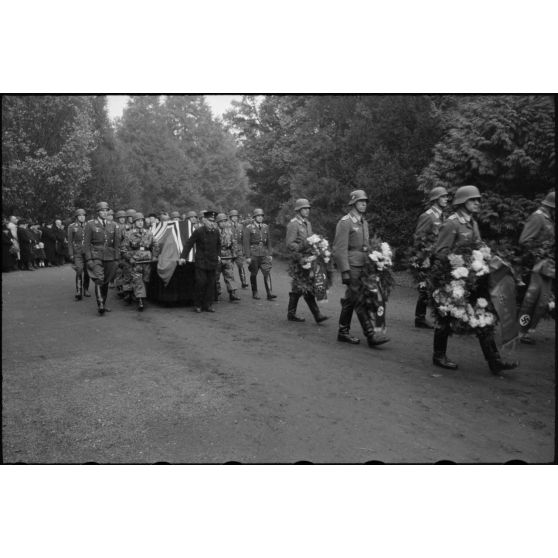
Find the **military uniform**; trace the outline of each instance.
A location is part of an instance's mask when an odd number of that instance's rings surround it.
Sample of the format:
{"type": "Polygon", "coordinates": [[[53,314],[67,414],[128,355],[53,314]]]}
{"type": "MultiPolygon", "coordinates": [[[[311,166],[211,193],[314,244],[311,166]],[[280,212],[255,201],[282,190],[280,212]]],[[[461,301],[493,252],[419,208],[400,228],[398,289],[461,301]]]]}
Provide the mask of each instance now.
{"type": "Polygon", "coordinates": [[[217,269],[216,282],[216,299],[220,296],[221,292],[220,277],[222,273],[230,301],[239,300],[235,293],[237,285],[234,279],[234,263],[236,251],[232,227],[228,224],[224,228],[220,230],[220,239],[221,243],[220,254],[220,261],[217,269]]]}
{"type": "Polygon", "coordinates": [[[264,284],[267,294],[267,298],[270,300],[276,296],[271,294],[271,285],[270,274],[272,267],[272,260],[271,256],[272,252],[269,226],[264,223],[259,224],[254,221],[245,226],[243,238],[244,255],[252,260],[249,265],[251,287],[254,298],[258,298],[257,277],[258,271],[261,270],[264,280],[264,284]]]}
{"type": "Polygon", "coordinates": [[[238,221],[231,221],[231,229],[233,237],[235,252],[235,262],[241,283],[242,288],[248,287],[244,265],[244,257],[243,238],[244,226],[238,221]]]}
{"type": "Polygon", "coordinates": [[[120,238],[116,226],[113,222],[104,221],[99,217],[87,222],[84,229],[84,250],[87,267],[90,276],[95,283],[97,301],[101,312],[109,310],[104,307],[108,292],[108,283],[113,280],[117,267],[120,254],[119,255],[120,238]]]}
{"type": "Polygon", "coordinates": [[[138,309],[143,310],[143,299],[147,298],[146,283],[150,282],[151,266],[151,261],[157,256],[157,246],[150,231],[133,227],[126,233],[120,248],[123,260],[127,262],[129,271],[129,281],[123,284],[123,292],[132,294],[138,302],[138,309]]]}
{"type": "Polygon", "coordinates": [[[204,310],[207,311],[214,311],[212,305],[215,294],[216,273],[221,246],[221,241],[220,232],[216,224],[210,222],[194,230],[189,239],[185,242],[181,256],[182,259],[187,260],[189,252],[195,247],[195,284],[194,303],[196,311],[204,310]]]}
{"type": "MultiPolygon", "coordinates": [[[[546,258],[539,258],[535,260],[530,274],[528,287],[525,293],[520,309],[519,318],[521,341],[530,344],[535,340],[527,335],[528,331],[534,332],[540,319],[546,313],[552,292],[552,284],[555,277],[555,264],[554,259],[546,258]]],[[[520,236],[519,244],[527,253],[533,252],[544,243],[547,249],[554,253],[555,239],[555,227],[548,208],[543,205],[528,217],[520,236]]]]}
{"type": "MultiPolygon", "coordinates": [[[[432,237],[437,238],[441,227],[443,223],[443,213],[440,207],[434,205],[420,215],[417,224],[414,235],[415,241],[422,237],[432,237]]],[[[418,289],[419,294],[415,310],[415,325],[421,327],[432,328],[426,320],[426,314],[428,302],[428,291],[425,284],[419,284],[418,289]]]]}
{"type": "MultiPolygon", "coordinates": [[[[446,257],[460,247],[480,248],[483,244],[477,224],[474,218],[463,209],[459,208],[452,214],[448,218],[443,224],[433,251],[434,257],[441,259],[446,257]]],[[[477,335],[482,351],[491,371],[496,373],[517,367],[517,363],[510,363],[502,360],[494,339],[494,330],[485,328],[478,328],[477,335]]],[[[449,360],[446,356],[448,340],[451,331],[449,326],[438,326],[434,329],[433,356],[433,363],[438,366],[449,369],[456,369],[457,365],[449,360]]],[[[458,189],[454,198],[454,204],[461,205],[456,203],[461,191],[469,195],[462,196],[463,204],[470,199],[481,198],[477,188],[473,186],[465,186],[458,189]]],[[[485,296],[489,301],[490,295],[486,292],[485,296]]]]}
{"type": "MultiPolygon", "coordinates": [[[[307,238],[312,235],[312,227],[310,221],[298,214],[287,224],[285,244],[291,254],[304,253],[308,250],[307,238]]],[[[287,314],[287,319],[291,321],[304,321],[304,319],[297,316],[296,311],[298,302],[301,296],[304,298],[317,323],[320,323],[328,318],[322,315],[319,309],[315,296],[313,292],[302,292],[293,279],[289,296],[289,302],[287,314]]],[[[304,274],[310,271],[303,270],[304,274]]],[[[302,207],[310,207],[309,203],[308,205],[302,207]]],[[[298,200],[302,202],[307,200],[298,200]]]]}
{"type": "Polygon", "coordinates": [[[76,299],[80,300],[83,295],[89,296],[88,291],[90,281],[89,276],[85,262],[84,233],[86,224],[76,220],[76,222],[70,224],[67,231],[68,239],[68,250],[69,256],[73,261],[72,267],[76,274],[76,299]]]}
{"type": "MultiPolygon", "coordinates": [[[[339,334],[348,336],[353,313],[355,311],[366,337],[373,335],[373,327],[365,307],[356,304],[363,274],[363,267],[368,256],[369,244],[369,234],[368,223],[354,208],[337,223],[333,247],[333,256],[340,274],[349,274],[349,279],[344,298],[341,299],[341,312],[339,320],[339,334]]],[[[351,342],[358,342],[357,339],[351,342]]]]}

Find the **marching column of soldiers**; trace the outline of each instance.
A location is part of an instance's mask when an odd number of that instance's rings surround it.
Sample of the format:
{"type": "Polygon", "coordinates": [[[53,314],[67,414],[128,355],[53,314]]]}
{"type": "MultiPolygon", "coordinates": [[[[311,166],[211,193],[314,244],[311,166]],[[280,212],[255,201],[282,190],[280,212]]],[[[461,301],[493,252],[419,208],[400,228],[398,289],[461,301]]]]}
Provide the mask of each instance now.
{"type": "MultiPolygon", "coordinates": [[[[159,247],[153,235],[160,223],[181,219],[178,212],[144,215],[133,210],[112,212],[105,201],[96,205],[97,217],[87,222],[83,208],[75,211],[75,222],[68,227],[68,245],[75,274],[76,301],[88,296],[89,281],[93,282],[99,315],[110,312],[107,301],[109,285],[116,286],[118,294],[128,302],[135,300],[139,311],[143,311],[153,262],[158,260],[159,247]]],[[[241,288],[248,288],[244,263],[248,265],[252,298],[259,300],[258,274],[261,270],[267,301],[277,298],[272,289],[271,273],[273,261],[270,228],[264,221],[264,210],[256,208],[250,220],[241,222],[239,212],[233,209],[227,214],[205,209],[184,214],[190,233],[178,258],[177,266],[193,261],[195,266],[194,309],[196,313],[215,311],[213,303],[219,299],[221,274],[231,302],[239,301],[234,273],[236,267],[241,288]]],[[[343,298],[338,322],[337,341],[356,345],[361,341],[350,333],[354,312],[370,347],[375,348],[389,342],[389,338],[374,327],[369,313],[359,301],[358,291],[370,245],[368,223],[365,216],[369,196],[362,190],[354,190],[348,201],[349,211],[337,222],[332,255],[346,290],[343,298]]],[[[443,214],[449,203],[449,195],[445,188],[435,187],[429,194],[430,207],[419,217],[414,238],[429,236],[432,241],[431,258],[444,259],[455,249],[465,246],[478,249],[482,241],[475,217],[480,211],[481,194],[477,187],[469,185],[458,188],[452,200],[453,212],[446,218],[443,214]]],[[[555,276],[554,262],[534,254],[526,292],[519,311],[520,342],[534,345],[536,327],[548,306],[555,276]]],[[[525,224],[519,242],[527,253],[544,242],[553,254],[555,237],[555,194],[551,191],[525,224]]],[[[426,316],[430,301],[426,283],[419,283],[414,322],[416,328],[433,329],[433,365],[453,371],[459,366],[446,355],[450,332],[447,326],[429,323],[426,316]]],[[[287,225],[285,245],[291,255],[308,249],[307,239],[312,235],[309,200],[301,198],[295,201],[295,215],[287,225]]],[[[516,368],[519,362],[504,360],[497,349],[493,329],[478,329],[477,337],[490,371],[496,374],[516,368]]],[[[300,290],[293,279],[287,307],[287,321],[304,322],[296,313],[300,297],[304,299],[318,325],[330,318],[321,314],[314,293],[300,290]]]]}

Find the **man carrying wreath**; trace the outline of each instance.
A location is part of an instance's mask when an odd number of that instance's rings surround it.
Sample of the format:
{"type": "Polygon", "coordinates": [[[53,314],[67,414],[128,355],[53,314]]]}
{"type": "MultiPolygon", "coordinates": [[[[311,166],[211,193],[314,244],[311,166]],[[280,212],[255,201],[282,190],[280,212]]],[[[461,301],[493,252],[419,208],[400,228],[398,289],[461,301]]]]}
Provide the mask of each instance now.
{"type": "Polygon", "coordinates": [[[341,311],[339,320],[338,341],[357,345],[361,340],[350,335],[350,328],[353,312],[355,311],[370,347],[374,347],[390,341],[383,333],[375,331],[367,308],[362,302],[360,295],[362,284],[362,279],[366,279],[365,266],[368,260],[369,244],[369,235],[368,224],[364,217],[367,207],[368,197],[362,189],[351,192],[349,202],[350,212],[341,218],[337,225],[333,248],[333,255],[341,275],[343,284],[347,286],[345,297],[341,299],[341,311]]]}
{"type": "Polygon", "coordinates": [[[442,225],[433,253],[435,261],[431,279],[440,284],[433,294],[435,315],[437,319],[433,343],[433,364],[439,367],[452,370],[457,369],[457,364],[447,358],[446,353],[449,335],[456,330],[474,332],[478,337],[482,351],[492,373],[497,374],[502,371],[516,368],[518,363],[503,360],[495,343],[493,326],[496,319],[489,302],[488,279],[489,268],[486,260],[490,255],[490,250],[484,246],[477,223],[473,217],[479,213],[481,196],[477,187],[470,185],[458,188],[453,199],[455,210],[442,225]],[[440,269],[446,269],[439,278],[435,276],[440,269]],[[446,271],[452,269],[449,276],[446,271]]]}
{"type": "Polygon", "coordinates": [[[296,315],[298,301],[302,295],[315,319],[318,324],[329,318],[321,314],[316,300],[314,279],[317,273],[321,273],[326,281],[325,272],[317,268],[320,263],[322,268],[328,263],[329,259],[327,248],[327,241],[321,239],[324,249],[324,256],[319,256],[323,261],[318,263],[309,240],[312,236],[312,227],[308,218],[311,206],[308,200],[302,198],[295,201],[295,217],[287,224],[286,237],[286,246],[291,256],[291,264],[289,269],[292,279],[292,286],[289,298],[287,320],[297,322],[304,322],[305,319],[296,315]]]}

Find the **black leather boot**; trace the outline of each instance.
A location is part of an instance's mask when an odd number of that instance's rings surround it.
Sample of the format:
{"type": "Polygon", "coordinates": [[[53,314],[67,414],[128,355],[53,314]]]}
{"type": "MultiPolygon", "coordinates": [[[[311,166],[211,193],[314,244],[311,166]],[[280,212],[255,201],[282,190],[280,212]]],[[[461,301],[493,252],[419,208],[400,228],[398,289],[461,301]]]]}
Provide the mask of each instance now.
{"type": "Polygon", "coordinates": [[[108,284],[103,284],[101,287],[101,291],[102,295],[104,310],[106,312],[111,312],[111,309],[106,305],[106,301],[108,293],[108,288],[109,288],[108,284]]]}
{"type": "Polygon", "coordinates": [[[238,269],[241,282],[241,287],[244,289],[248,287],[248,284],[246,278],[246,274],[245,270],[243,266],[240,266],[238,269]]]}
{"type": "Polygon", "coordinates": [[[310,293],[304,294],[304,298],[315,320],[318,324],[330,318],[321,314],[320,310],[314,295],[310,293]]]}
{"type": "Polygon", "coordinates": [[[76,275],[76,289],[75,300],[77,301],[82,300],[83,292],[82,281],[81,276],[76,275]]]}
{"type": "Polygon", "coordinates": [[[260,300],[260,298],[258,294],[257,283],[257,277],[252,275],[250,277],[250,281],[252,293],[252,297],[253,299],[260,300]]]}
{"type": "Polygon", "coordinates": [[[391,340],[381,332],[376,332],[373,325],[367,310],[364,308],[359,308],[357,311],[357,316],[367,340],[369,347],[374,348],[378,346],[386,343],[391,340]]]}
{"type": "Polygon", "coordinates": [[[138,297],[137,302],[138,303],[137,308],[138,311],[143,311],[144,309],[143,299],[142,297],[138,297]]]}
{"type": "Polygon", "coordinates": [[[236,296],[235,291],[236,290],[233,290],[229,292],[229,301],[232,302],[239,301],[241,300],[240,297],[236,296]]]}
{"type": "Polygon", "coordinates": [[[95,283],[95,293],[98,310],[99,314],[103,315],[105,313],[105,309],[101,290],[101,286],[95,283]]]}
{"type": "Polygon", "coordinates": [[[296,315],[297,306],[301,293],[289,292],[289,301],[288,305],[287,318],[289,321],[300,322],[305,322],[305,319],[296,315]]]}
{"type": "Polygon", "coordinates": [[[85,297],[89,297],[91,296],[89,292],[90,279],[88,273],[84,272],[83,279],[83,296],[85,297]]]}
{"type": "Polygon", "coordinates": [[[272,300],[276,298],[277,298],[277,296],[271,293],[271,283],[269,275],[264,275],[264,285],[266,290],[267,296],[267,300],[272,300]]]}
{"type": "Polygon", "coordinates": [[[337,339],[338,341],[353,344],[359,344],[360,340],[357,338],[350,335],[350,327],[353,311],[353,306],[350,299],[342,298],[341,301],[341,311],[339,319],[339,327],[337,339]]]}
{"type": "Polygon", "coordinates": [[[481,332],[477,334],[483,354],[488,363],[490,371],[494,374],[498,375],[502,371],[515,369],[519,365],[519,361],[507,361],[502,359],[498,349],[492,332],[481,332]]]}
{"type": "Polygon", "coordinates": [[[458,368],[457,364],[448,359],[446,355],[447,346],[449,333],[445,330],[437,327],[434,332],[433,353],[433,364],[439,367],[447,369],[454,370],[458,368]]]}

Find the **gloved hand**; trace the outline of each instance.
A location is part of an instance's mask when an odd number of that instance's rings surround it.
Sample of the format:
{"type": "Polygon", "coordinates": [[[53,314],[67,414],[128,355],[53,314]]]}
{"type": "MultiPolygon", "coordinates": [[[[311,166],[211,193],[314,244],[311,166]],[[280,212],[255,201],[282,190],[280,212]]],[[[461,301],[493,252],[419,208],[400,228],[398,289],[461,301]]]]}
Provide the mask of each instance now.
{"type": "Polygon", "coordinates": [[[350,283],[350,273],[347,271],[344,272],[343,271],[341,275],[342,279],[342,283],[346,285],[349,285],[350,283]]]}

